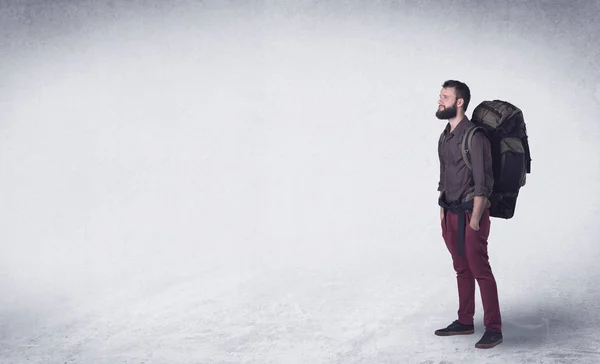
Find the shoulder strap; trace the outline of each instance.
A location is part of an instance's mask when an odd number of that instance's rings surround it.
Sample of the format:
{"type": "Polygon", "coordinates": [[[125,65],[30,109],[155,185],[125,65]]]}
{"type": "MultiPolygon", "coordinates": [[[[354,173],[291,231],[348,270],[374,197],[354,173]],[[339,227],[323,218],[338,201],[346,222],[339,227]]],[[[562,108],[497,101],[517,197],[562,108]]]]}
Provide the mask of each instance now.
{"type": "Polygon", "coordinates": [[[464,135],[461,146],[461,150],[463,159],[469,170],[472,170],[472,167],[470,159],[470,151],[472,146],[472,142],[473,136],[476,131],[480,130],[486,132],[484,128],[480,126],[475,126],[466,131],[464,135]]]}

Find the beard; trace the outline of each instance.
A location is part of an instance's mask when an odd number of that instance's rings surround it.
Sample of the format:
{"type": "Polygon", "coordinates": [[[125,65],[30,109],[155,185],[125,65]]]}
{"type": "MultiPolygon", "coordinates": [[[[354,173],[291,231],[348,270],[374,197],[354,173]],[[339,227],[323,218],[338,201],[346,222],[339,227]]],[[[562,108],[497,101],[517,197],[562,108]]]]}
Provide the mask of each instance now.
{"type": "Polygon", "coordinates": [[[436,114],[435,114],[437,118],[443,120],[447,120],[453,118],[457,116],[457,107],[456,103],[452,106],[447,108],[439,109],[437,110],[436,114]]]}

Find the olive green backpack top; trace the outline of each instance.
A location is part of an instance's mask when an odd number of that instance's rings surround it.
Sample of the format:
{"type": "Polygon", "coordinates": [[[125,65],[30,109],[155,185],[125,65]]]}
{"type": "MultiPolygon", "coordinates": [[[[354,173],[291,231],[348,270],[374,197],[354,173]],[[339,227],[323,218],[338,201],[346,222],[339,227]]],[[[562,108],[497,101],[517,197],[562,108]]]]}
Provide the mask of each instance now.
{"type": "Polygon", "coordinates": [[[531,158],[526,127],[522,110],[507,101],[498,100],[482,101],[473,111],[471,121],[476,125],[464,134],[462,145],[463,158],[468,168],[472,170],[469,153],[473,135],[477,131],[483,131],[490,142],[491,148],[494,182],[493,190],[490,199],[490,216],[507,219],[513,218],[515,212],[517,199],[521,188],[526,184],[526,175],[531,172],[531,158]]]}

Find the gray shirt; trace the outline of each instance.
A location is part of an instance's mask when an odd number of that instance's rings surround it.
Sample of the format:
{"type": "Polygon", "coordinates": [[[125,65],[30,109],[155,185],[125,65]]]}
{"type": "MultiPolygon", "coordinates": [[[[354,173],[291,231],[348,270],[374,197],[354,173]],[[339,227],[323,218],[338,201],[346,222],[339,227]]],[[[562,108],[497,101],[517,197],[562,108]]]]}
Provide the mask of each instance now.
{"type": "Polygon", "coordinates": [[[489,198],[494,184],[490,143],[484,134],[478,132],[473,135],[470,157],[473,171],[469,170],[463,159],[461,148],[462,138],[466,131],[475,125],[465,116],[451,133],[449,122],[444,130],[441,137],[442,142],[438,150],[440,159],[440,176],[438,190],[444,194],[447,202],[467,201],[473,199],[474,196],[485,196],[489,198]]]}

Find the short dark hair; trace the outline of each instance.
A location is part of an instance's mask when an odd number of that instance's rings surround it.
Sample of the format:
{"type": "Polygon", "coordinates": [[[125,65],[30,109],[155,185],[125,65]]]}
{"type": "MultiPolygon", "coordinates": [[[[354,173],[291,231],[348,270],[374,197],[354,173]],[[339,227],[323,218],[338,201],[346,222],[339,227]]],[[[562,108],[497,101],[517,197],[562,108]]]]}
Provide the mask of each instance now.
{"type": "Polygon", "coordinates": [[[442,88],[454,88],[456,95],[457,99],[461,98],[464,100],[464,104],[463,108],[466,112],[471,98],[470,88],[464,83],[460,81],[454,80],[448,80],[443,83],[442,88]]]}

